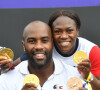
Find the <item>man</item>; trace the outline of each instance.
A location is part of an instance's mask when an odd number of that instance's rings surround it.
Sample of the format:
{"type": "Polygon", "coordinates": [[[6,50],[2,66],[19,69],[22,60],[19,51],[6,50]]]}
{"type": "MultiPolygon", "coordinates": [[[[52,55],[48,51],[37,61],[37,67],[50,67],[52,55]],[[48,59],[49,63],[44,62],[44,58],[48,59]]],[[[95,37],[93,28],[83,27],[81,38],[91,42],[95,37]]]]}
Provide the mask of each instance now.
{"type": "MultiPolygon", "coordinates": [[[[71,66],[67,65],[59,60],[53,60],[52,55],[53,43],[51,31],[48,25],[40,21],[36,21],[29,23],[25,28],[23,33],[23,37],[22,44],[28,59],[27,61],[24,61],[20,64],[13,70],[10,71],[6,73],[1,75],[0,78],[0,90],[38,90],[36,89],[43,90],[54,90],[56,89],[55,85],[58,85],[58,87],[63,87],[60,89],[64,90],[68,90],[67,83],[68,80],[73,77],[77,77],[81,79],[83,83],[85,83],[82,79],[82,78],[76,69],[71,66]],[[29,74],[34,74],[38,77],[40,81],[40,85],[38,87],[34,84],[27,84],[23,85],[23,81],[26,75],[28,75],[29,74]]],[[[90,70],[90,64],[88,61],[89,66],[88,71],[87,73],[82,71],[82,75],[84,78],[85,79],[87,78],[90,70]]],[[[84,88],[80,87],[79,90],[86,90],[88,89],[84,88]]],[[[82,68],[81,66],[80,69],[81,71],[86,65],[84,66],[84,64],[82,68]]],[[[81,62],[81,64],[84,63],[86,62],[81,62]]],[[[80,67],[80,64],[79,65],[80,67]]]]}

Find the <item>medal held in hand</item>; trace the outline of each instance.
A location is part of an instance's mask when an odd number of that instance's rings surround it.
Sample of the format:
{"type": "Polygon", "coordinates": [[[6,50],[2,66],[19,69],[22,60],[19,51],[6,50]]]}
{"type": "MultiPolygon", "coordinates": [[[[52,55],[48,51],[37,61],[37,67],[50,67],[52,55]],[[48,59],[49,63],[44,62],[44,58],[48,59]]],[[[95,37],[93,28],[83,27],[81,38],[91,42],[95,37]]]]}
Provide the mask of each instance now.
{"type": "Polygon", "coordinates": [[[31,74],[27,75],[24,79],[24,85],[27,83],[32,83],[38,85],[39,85],[39,78],[34,74],[31,74]]]}
{"type": "Polygon", "coordinates": [[[88,58],[87,54],[83,51],[78,51],[74,54],[73,59],[75,63],[76,64],[83,60],[88,59],[88,58]]]}
{"type": "Polygon", "coordinates": [[[81,80],[80,79],[76,77],[73,77],[69,79],[67,83],[68,90],[78,90],[79,87],[83,87],[81,86],[83,85],[81,80]]]}
{"type": "Polygon", "coordinates": [[[0,53],[0,57],[7,57],[7,59],[9,59],[13,60],[14,56],[14,52],[9,48],[5,48],[1,50],[0,53]]]}

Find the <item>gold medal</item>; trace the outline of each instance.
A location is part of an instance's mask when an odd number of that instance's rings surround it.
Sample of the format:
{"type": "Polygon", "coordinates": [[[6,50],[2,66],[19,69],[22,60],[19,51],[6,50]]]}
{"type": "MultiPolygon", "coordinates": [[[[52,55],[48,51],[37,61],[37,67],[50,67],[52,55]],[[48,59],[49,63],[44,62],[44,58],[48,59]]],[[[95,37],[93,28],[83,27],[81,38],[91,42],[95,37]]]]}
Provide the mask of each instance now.
{"type": "Polygon", "coordinates": [[[14,56],[14,52],[9,48],[5,48],[0,51],[0,56],[8,57],[6,58],[9,59],[13,60],[14,56]]]}
{"type": "Polygon", "coordinates": [[[76,90],[80,87],[82,87],[82,82],[79,78],[75,77],[73,77],[69,79],[67,83],[68,90],[76,90]]]}
{"type": "Polygon", "coordinates": [[[83,51],[78,51],[74,54],[73,59],[75,63],[76,64],[85,59],[89,59],[88,58],[87,54],[83,51]]]}
{"type": "Polygon", "coordinates": [[[24,79],[24,85],[27,83],[33,83],[37,85],[39,85],[39,78],[34,74],[31,74],[27,75],[24,79]]]}

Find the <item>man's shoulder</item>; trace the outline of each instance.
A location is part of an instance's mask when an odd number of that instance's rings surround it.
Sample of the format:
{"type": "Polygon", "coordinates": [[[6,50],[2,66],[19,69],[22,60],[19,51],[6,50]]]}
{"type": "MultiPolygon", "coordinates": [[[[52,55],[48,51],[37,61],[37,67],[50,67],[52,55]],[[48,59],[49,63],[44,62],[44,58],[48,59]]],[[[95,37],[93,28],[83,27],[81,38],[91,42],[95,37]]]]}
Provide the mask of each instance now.
{"type": "Polygon", "coordinates": [[[28,64],[27,60],[25,61],[23,61],[14,68],[18,69],[16,68],[21,68],[27,66],[28,64]]]}
{"type": "MultiPolygon", "coordinates": [[[[15,88],[16,85],[21,84],[23,83],[24,73],[26,73],[26,70],[25,69],[26,69],[24,65],[25,65],[25,63],[27,63],[26,61],[25,62],[24,61],[17,66],[15,67],[16,68],[5,73],[4,73],[2,75],[0,75],[0,85],[1,85],[0,90],[2,88],[2,86],[6,87],[7,89],[8,90],[8,88],[15,88]],[[23,68],[24,68],[24,71],[23,68]],[[11,87],[12,86],[12,87],[11,87]]],[[[11,89],[11,90],[15,90],[15,89],[11,89]]],[[[10,89],[9,89],[10,90],[10,89]]]]}
{"type": "Polygon", "coordinates": [[[9,85],[7,84],[12,84],[18,79],[19,79],[20,75],[18,78],[19,72],[18,71],[17,72],[15,68],[14,70],[11,70],[7,72],[0,75],[0,85],[3,85],[5,83],[4,87],[5,86],[9,85]]]}

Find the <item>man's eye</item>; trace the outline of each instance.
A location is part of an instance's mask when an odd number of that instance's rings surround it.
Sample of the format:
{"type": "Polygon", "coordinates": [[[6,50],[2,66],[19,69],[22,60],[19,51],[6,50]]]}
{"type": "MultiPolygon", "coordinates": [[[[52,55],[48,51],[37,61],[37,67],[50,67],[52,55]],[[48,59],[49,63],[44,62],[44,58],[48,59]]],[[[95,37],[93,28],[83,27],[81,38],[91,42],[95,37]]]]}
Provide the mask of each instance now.
{"type": "Polygon", "coordinates": [[[49,41],[47,40],[41,40],[45,43],[49,41]]]}
{"type": "Polygon", "coordinates": [[[30,40],[27,42],[31,43],[35,43],[35,40],[30,40]]]}

